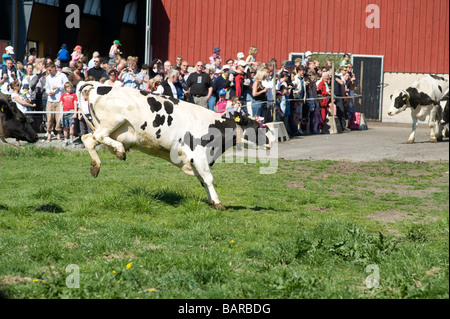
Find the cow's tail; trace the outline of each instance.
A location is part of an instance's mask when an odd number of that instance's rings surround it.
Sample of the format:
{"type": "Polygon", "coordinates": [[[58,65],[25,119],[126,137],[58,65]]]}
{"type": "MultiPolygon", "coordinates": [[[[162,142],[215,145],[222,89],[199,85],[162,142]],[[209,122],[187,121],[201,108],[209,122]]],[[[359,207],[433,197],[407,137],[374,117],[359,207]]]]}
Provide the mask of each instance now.
{"type": "MultiPolygon", "coordinates": [[[[81,95],[82,91],[85,90],[91,90],[100,84],[97,82],[90,81],[90,82],[80,83],[76,91],[78,99],[78,101],[81,101],[82,96],[81,95]]],[[[82,116],[93,132],[95,131],[95,125],[87,118],[85,114],[81,111],[82,116]]],[[[88,103],[88,107],[90,112],[90,114],[94,115],[94,111],[90,109],[90,103],[88,103]]],[[[88,96],[89,98],[89,94],[88,92],[88,96]]]]}

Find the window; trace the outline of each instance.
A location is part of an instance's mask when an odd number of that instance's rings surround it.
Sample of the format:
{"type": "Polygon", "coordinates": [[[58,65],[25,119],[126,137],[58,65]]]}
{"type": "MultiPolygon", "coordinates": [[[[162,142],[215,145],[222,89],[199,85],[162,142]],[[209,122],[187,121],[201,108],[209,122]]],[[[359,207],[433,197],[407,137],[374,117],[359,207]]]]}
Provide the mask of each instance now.
{"type": "Polygon", "coordinates": [[[51,6],[57,6],[58,8],[59,4],[59,0],[35,0],[36,3],[39,3],[51,6]]]}
{"type": "Polygon", "coordinates": [[[137,24],[137,15],[138,1],[136,0],[134,1],[129,3],[125,6],[123,18],[122,22],[132,24],[137,24]]]}
{"type": "Polygon", "coordinates": [[[85,3],[83,11],[84,15],[85,14],[100,16],[101,10],[101,5],[100,0],[86,0],[85,3]]]}

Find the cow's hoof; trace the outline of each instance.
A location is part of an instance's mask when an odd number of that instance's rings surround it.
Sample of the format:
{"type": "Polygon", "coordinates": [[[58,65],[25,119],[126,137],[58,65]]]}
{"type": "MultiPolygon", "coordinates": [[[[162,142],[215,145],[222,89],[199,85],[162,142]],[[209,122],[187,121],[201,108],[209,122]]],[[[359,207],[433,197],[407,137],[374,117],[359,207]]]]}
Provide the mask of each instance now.
{"type": "Polygon", "coordinates": [[[100,165],[97,165],[97,163],[93,161],[90,165],[91,165],[90,171],[91,175],[95,178],[98,176],[100,169],[100,165]]]}
{"type": "Polygon", "coordinates": [[[215,203],[211,204],[212,207],[216,209],[224,211],[226,210],[225,206],[221,203],[215,203]]]}
{"type": "Polygon", "coordinates": [[[183,165],[182,170],[182,171],[188,175],[192,176],[196,176],[195,175],[193,171],[192,167],[190,163],[187,163],[183,165]]]}
{"type": "Polygon", "coordinates": [[[126,160],[126,153],[124,152],[118,152],[117,151],[116,156],[119,160],[124,161],[126,160]]]}
{"type": "Polygon", "coordinates": [[[430,143],[437,143],[438,141],[438,139],[436,138],[431,138],[430,141],[430,143]]]}
{"type": "Polygon", "coordinates": [[[411,139],[413,140],[409,140],[408,139],[407,144],[413,144],[415,140],[416,139],[411,139]]]}

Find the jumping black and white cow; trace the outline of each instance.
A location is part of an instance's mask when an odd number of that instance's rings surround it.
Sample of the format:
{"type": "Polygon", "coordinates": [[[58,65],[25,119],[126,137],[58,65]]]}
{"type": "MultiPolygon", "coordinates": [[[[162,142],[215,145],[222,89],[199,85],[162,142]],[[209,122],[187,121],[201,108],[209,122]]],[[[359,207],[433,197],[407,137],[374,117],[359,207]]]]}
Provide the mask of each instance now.
{"type": "Polygon", "coordinates": [[[32,143],[38,142],[38,135],[33,129],[30,122],[29,118],[22,113],[17,107],[15,103],[9,103],[5,99],[0,99],[0,139],[5,143],[11,146],[16,147],[16,146],[6,141],[6,138],[14,138],[32,143]]]}
{"type": "Polygon", "coordinates": [[[101,143],[120,160],[126,160],[126,151],[132,148],[137,149],[147,154],[165,159],[182,169],[187,174],[196,176],[206,190],[210,204],[216,208],[224,209],[213,186],[213,178],[210,169],[216,159],[229,148],[235,145],[239,135],[248,141],[267,146],[271,144],[274,138],[266,129],[262,130],[256,121],[246,116],[236,114],[234,118],[230,119],[197,105],[193,104],[170,97],[155,95],[148,92],[129,88],[102,86],[95,82],[87,82],[77,89],[78,94],[84,89],[89,88],[88,96],[90,109],[93,120],[93,133],[82,136],[82,140],[92,159],[91,168],[92,176],[97,177],[102,163],[94,147],[101,143]],[[241,129],[241,134],[237,134],[237,129],[241,129]]]}
{"type": "Polygon", "coordinates": [[[430,142],[435,143],[442,138],[442,131],[440,127],[440,121],[439,117],[440,111],[439,103],[445,92],[449,87],[449,82],[448,78],[434,75],[428,75],[414,82],[412,86],[404,90],[397,90],[391,97],[392,102],[387,115],[393,116],[405,110],[409,107],[411,108],[412,126],[412,131],[408,139],[408,143],[414,143],[415,137],[415,132],[417,127],[418,121],[424,121],[429,115],[429,126],[431,130],[430,137],[430,142]]]}

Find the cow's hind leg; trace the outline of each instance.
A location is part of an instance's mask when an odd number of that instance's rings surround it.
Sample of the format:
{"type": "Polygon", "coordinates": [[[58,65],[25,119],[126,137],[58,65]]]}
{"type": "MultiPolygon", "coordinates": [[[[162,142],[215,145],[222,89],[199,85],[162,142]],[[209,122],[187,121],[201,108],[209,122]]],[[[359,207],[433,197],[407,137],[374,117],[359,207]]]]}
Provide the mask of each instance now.
{"type": "MultiPolygon", "coordinates": [[[[433,143],[437,143],[438,141],[438,133],[439,129],[437,125],[439,121],[439,119],[436,119],[437,115],[437,107],[435,107],[433,106],[430,112],[429,120],[430,134],[430,142],[433,143]]],[[[442,140],[442,136],[441,135],[440,140],[442,140]]]]}
{"type": "Polygon", "coordinates": [[[81,139],[89,153],[92,159],[90,171],[92,176],[95,178],[98,176],[100,169],[101,165],[101,161],[95,149],[95,147],[100,143],[94,139],[92,133],[88,133],[90,134],[83,135],[81,139]]]}
{"type": "Polygon", "coordinates": [[[220,201],[216,192],[213,185],[213,177],[210,170],[206,157],[201,160],[196,160],[192,163],[192,167],[195,175],[198,179],[207,192],[209,202],[215,209],[225,210],[225,208],[220,201]]]}

